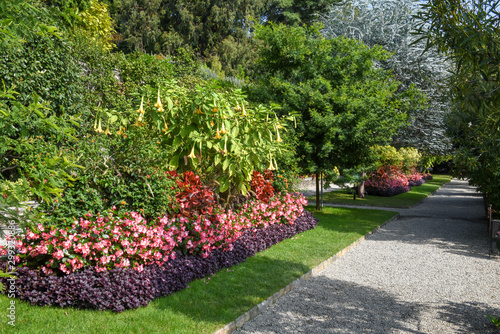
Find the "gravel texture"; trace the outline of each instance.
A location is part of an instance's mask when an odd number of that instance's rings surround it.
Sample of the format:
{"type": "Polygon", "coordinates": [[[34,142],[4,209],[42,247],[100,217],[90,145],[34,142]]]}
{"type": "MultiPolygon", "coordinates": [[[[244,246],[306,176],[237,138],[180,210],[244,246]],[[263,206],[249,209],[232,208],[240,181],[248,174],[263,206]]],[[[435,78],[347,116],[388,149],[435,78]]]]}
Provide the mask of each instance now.
{"type": "Polygon", "coordinates": [[[482,196],[464,181],[454,179],[420,204],[410,209],[399,209],[400,217],[389,223],[317,275],[297,285],[294,290],[280,298],[262,314],[244,324],[234,333],[496,333],[500,333],[486,316],[491,315],[500,316],[500,258],[496,256],[488,257],[487,226],[482,196]]]}

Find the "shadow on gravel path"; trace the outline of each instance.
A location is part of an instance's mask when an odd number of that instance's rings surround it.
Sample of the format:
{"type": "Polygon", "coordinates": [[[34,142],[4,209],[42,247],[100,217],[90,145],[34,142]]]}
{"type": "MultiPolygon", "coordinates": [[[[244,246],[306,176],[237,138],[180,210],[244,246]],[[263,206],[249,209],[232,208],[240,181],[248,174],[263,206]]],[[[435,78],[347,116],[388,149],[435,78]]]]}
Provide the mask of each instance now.
{"type": "Polygon", "coordinates": [[[320,273],[280,299],[268,311],[245,324],[236,333],[500,333],[486,316],[491,315],[500,316],[500,256],[488,257],[487,224],[482,196],[464,181],[454,179],[419,204],[409,209],[399,209],[400,216],[383,227],[320,273]]]}

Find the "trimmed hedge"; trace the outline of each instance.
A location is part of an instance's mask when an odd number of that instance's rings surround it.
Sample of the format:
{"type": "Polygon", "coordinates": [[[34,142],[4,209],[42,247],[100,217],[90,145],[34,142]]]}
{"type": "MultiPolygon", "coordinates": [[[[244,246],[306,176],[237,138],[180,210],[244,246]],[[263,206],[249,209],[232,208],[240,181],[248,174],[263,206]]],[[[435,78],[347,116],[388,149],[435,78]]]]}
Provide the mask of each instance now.
{"type": "MultiPolygon", "coordinates": [[[[26,267],[18,268],[15,273],[18,278],[16,282],[16,296],[22,300],[30,301],[32,305],[51,305],[65,307],[85,308],[102,310],[106,309],[118,312],[146,305],[155,298],[168,295],[185,288],[189,282],[212,274],[224,268],[230,267],[244,261],[248,258],[288,238],[317,226],[317,219],[309,212],[305,211],[293,224],[272,225],[266,228],[259,229],[255,228],[246,230],[233,244],[233,249],[229,251],[214,250],[206,259],[199,255],[184,255],[178,251],[176,258],[160,266],[155,264],[146,266],[142,272],[131,269],[115,269],[104,272],[98,272],[92,267],[86,267],[81,271],[62,276],[48,275],[39,270],[26,267]]],[[[0,278],[0,281],[7,285],[7,278],[0,278]]],[[[5,263],[0,265],[5,269],[5,263]]]]}

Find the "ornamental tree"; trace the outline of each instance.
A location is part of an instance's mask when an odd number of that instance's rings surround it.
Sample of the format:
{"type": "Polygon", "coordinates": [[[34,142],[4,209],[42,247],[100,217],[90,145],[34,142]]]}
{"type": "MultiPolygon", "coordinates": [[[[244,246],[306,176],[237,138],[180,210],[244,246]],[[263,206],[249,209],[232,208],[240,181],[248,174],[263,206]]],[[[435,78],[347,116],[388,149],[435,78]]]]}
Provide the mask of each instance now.
{"type": "MultiPolygon", "coordinates": [[[[271,24],[266,26],[257,26],[256,37],[264,43],[259,51],[259,60],[255,67],[259,74],[260,86],[254,87],[253,94],[255,98],[272,101],[281,105],[280,114],[288,114],[297,112],[301,115],[294,133],[299,139],[297,154],[303,169],[309,173],[328,173],[336,166],[342,170],[366,167],[371,161],[369,146],[388,142],[407,117],[403,111],[413,96],[409,95],[396,97],[395,93],[400,83],[393,79],[389,72],[374,66],[374,62],[389,58],[389,53],[378,46],[370,48],[358,41],[342,37],[327,39],[321,35],[321,26],[317,25],[307,28],[271,24]]],[[[319,196],[317,192],[317,205],[319,205],[319,196]]]]}
{"type": "Polygon", "coordinates": [[[278,168],[275,157],[287,148],[280,134],[285,130],[283,121],[277,117],[272,108],[259,105],[254,108],[250,106],[241,90],[221,87],[214,82],[199,82],[193,87],[182,86],[174,81],[165,81],[158,87],[144,87],[141,95],[137,97],[138,110],[118,112],[113,110],[100,110],[95,121],[95,130],[106,135],[125,137],[132,135],[138,137],[143,143],[152,142],[169,156],[157,167],[179,171],[192,170],[201,177],[204,183],[216,190],[217,200],[226,206],[234,204],[241,195],[246,195],[251,188],[250,183],[254,170],[267,168],[271,170],[278,168]]]}

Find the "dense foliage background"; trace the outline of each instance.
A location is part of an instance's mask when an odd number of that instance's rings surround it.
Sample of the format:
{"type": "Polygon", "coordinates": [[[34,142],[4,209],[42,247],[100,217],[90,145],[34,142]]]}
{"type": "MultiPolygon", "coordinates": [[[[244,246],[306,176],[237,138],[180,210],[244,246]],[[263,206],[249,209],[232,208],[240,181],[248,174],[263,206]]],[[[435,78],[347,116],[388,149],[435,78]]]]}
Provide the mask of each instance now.
{"type": "MultiPolygon", "coordinates": [[[[499,74],[500,39],[498,3],[493,1],[431,0],[425,4],[411,0],[260,0],[256,1],[116,0],[11,0],[0,3],[0,220],[16,220],[25,231],[16,237],[17,263],[34,269],[23,272],[34,277],[64,277],[70,274],[104,277],[97,272],[131,268],[156,281],[163,265],[177,256],[212,258],[221,269],[235,241],[248,231],[269,230],[263,237],[278,240],[315,225],[314,218],[303,214],[304,198],[295,193],[294,184],[299,177],[309,174],[342,184],[355,184],[357,195],[394,196],[428,180],[427,169],[452,157],[457,175],[469,178],[495,207],[500,207],[499,74]],[[16,209],[29,199],[37,202],[22,221],[16,209]]],[[[157,291],[126,306],[119,303],[108,308],[136,307],[167,291],[157,291]]],[[[234,264],[253,254],[251,250],[242,255],[234,253],[234,264]]],[[[55,302],[51,299],[37,299],[29,293],[25,296],[46,305],[55,302]]],[[[102,307],[100,297],[92,307],[102,307]]]]}

